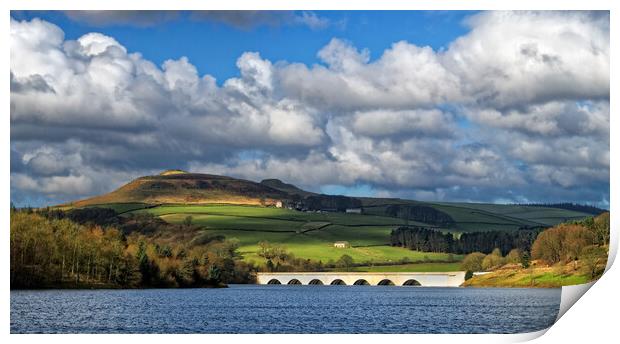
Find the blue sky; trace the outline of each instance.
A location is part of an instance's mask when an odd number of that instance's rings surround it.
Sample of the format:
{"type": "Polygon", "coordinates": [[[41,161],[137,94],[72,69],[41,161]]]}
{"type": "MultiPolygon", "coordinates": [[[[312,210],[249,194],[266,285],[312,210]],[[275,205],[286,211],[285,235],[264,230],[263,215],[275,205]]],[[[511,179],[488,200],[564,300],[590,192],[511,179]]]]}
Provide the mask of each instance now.
{"type": "Polygon", "coordinates": [[[143,27],[114,23],[97,25],[86,21],[71,20],[63,12],[13,11],[10,15],[15,19],[26,20],[38,17],[60,26],[65,33],[66,39],[76,39],[87,33],[97,31],[113,37],[131,52],[140,52],[147,59],[159,64],[168,59],[175,59],[185,56],[196,66],[200,74],[209,74],[221,81],[238,75],[239,71],[235,64],[236,59],[245,51],[255,51],[271,61],[294,61],[309,64],[320,63],[315,54],[334,37],[342,38],[361,48],[367,48],[371,54],[371,59],[375,59],[394,42],[404,40],[430,46],[437,50],[444,48],[455,38],[467,32],[467,28],[462,19],[476,12],[470,11],[325,11],[312,12],[329,21],[329,25],[323,28],[312,28],[306,25],[292,24],[278,25],[264,24],[246,28],[233,26],[219,22],[191,20],[189,13],[180,13],[178,18],[155,25],[143,27]]]}
{"type": "Polygon", "coordinates": [[[609,12],[540,12],[388,11],[214,11],[192,12],[132,11],[12,11],[11,19],[11,198],[18,206],[56,204],[112,191],[134,178],[173,168],[256,180],[277,178],[311,191],[359,196],[396,197],[422,200],[508,203],[575,202],[609,207],[609,12]]]}

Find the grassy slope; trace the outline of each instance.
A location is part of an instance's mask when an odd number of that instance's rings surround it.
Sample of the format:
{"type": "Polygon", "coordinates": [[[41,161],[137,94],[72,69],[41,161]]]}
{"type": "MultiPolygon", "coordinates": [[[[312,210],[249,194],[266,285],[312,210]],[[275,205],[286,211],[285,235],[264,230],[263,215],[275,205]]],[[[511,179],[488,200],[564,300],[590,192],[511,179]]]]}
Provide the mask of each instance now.
{"type": "Polygon", "coordinates": [[[223,176],[204,174],[187,173],[180,171],[167,171],[162,174],[154,176],[147,176],[138,178],[109,193],[73,202],[67,205],[82,207],[100,204],[121,203],[148,203],[152,204],[173,203],[195,204],[214,203],[247,204],[259,205],[263,202],[272,204],[288,195],[283,192],[255,182],[223,176]]]}
{"type": "Polygon", "coordinates": [[[159,216],[166,221],[173,223],[182,223],[187,216],[192,216],[192,223],[201,227],[208,233],[215,235],[221,235],[239,240],[240,250],[245,260],[259,262],[264,261],[256,253],[258,249],[258,242],[263,240],[281,244],[297,257],[326,262],[330,260],[336,260],[344,254],[348,254],[357,262],[395,262],[405,257],[412,261],[437,260],[446,260],[449,255],[441,253],[424,253],[388,246],[390,233],[392,229],[402,224],[402,220],[388,217],[337,213],[306,213],[286,209],[228,205],[204,205],[198,206],[170,205],[138,210],[136,212],[148,212],[159,216]],[[353,247],[344,249],[332,247],[334,241],[348,241],[353,247]]]}
{"type": "Polygon", "coordinates": [[[526,225],[532,226],[543,225],[553,225],[571,220],[585,218],[591,214],[556,208],[512,205],[491,204],[477,203],[434,203],[433,206],[450,214],[454,218],[456,222],[466,223],[470,226],[480,223],[484,227],[494,227],[493,223],[502,224],[508,227],[526,225]]]}
{"type": "Polygon", "coordinates": [[[550,288],[587,283],[590,278],[580,273],[559,267],[533,267],[528,269],[515,268],[511,269],[502,269],[483,275],[475,276],[464,283],[463,286],[470,287],[527,287],[550,288]]]}
{"type": "Polygon", "coordinates": [[[215,204],[211,205],[165,205],[150,209],[142,210],[156,215],[179,214],[196,215],[194,214],[226,215],[238,217],[254,217],[262,219],[271,219],[297,221],[301,223],[312,222],[330,222],[334,224],[349,225],[399,225],[403,223],[402,219],[380,216],[374,216],[354,214],[334,213],[322,213],[302,212],[281,208],[234,205],[215,204]]]}
{"type": "Polygon", "coordinates": [[[460,265],[459,261],[454,263],[418,263],[398,265],[382,266],[366,266],[356,267],[351,270],[355,271],[376,272],[447,272],[460,271],[460,265]]]}
{"type": "MultiPolygon", "coordinates": [[[[261,183],[217,175],[190,173],[178,170],[168,170],[159,175],[140,177],[109,193],[84,200],[73,202],[67,206],[81,207],[108,204],[120,212],[124,212],[149,205],[181,203],[173,210],[168,205],[154,212],[158,215],[192,212],[196,214],[207,212],[220,215],[275,217],[282,220],[313,222],[329,222],[340,225],[376,225],[389,226],[401,224],[403,220],[385,216],[385,207],[396,204],[419,205],[432,207],[451,216],[456,223],[445,229],[454,232],[465,232],[491,230],[514,230],[524,226],[552,225],[569,220],[583,218],[589,214],[554,208],[474,203],[425,202],[409,200],[382,198],[360,198],[364,208],[364,212],[377,215],[373,218],[368,216],[337,214],[311,214],[275,208],[267,209],[256,207],[262,204],[272,204],[290,197],[290,193],[307,195],[311,194],[294,186],[275,179],[266,180],[261,183]],[[237,204],[243,207],[232,209],[215,203],[237,204]],[[195,205],[199,207],[188,207],[182,205],[195,205]]],[[[409,221],[411,225],[428,225],[409,221]]]]}
{"type": "Polygon", "coordinates": [[[579,219],[592,215],[584,213],[561,209],[542,207],[530,207],[514,205],[487,204],[481,203],[457,203],[439,202],[435,203],[401,200],[364,199],[364,204],[370,205],[364,210],[368,213],[379,215],[383,214],[388,204],[406,204],[430,206],[451,216],[455,222],[454,226],[444,229],[453,232],[466,232],[496,230],[515,230],[523,226],[549,226],[570,220],[579,219]]]}
{"type": "MultiPolygon", "coordinates": [[[[379,263],[396,262],[404,258],[419,262],[429,259],[434,260],[447,260],[449,255],[438,253],[425,253],[389,246],[389,235],[392,229],[403,224],[403,219],[381,216],[383,209],[379,200],[374,200],[375,207],[367,208],[369,212],[377,215],[364,214],[322,213],[302,212],[279,208],[244,205],[216,204],[199,205],[173,204],[147,208],[145,203],[126,203],[105,205],[125,214],[136,212],[149,212],[171,223],[182,223],[187,216],[192,216],[193,224],[200,226],[208,233],[221,235],[239,240],[240,250],[246,260],[261,263],[265,260],[257,256],[258,242],[263,240],[281,244],[297,257],[326,262],[330,260],[336,260],[344,254],[348,254],[358,263],[368,262],[379,263]],[[353,247],[345,249],[333,248],[334,241],[348,241],[353,247]]],[[[449,214],[456,222],[455,227],[443,229],[455,232],[462,232],[486,230],[513,230],[526,225],[553,224],[569,219],[586,216],[586,214],[561,209],[504,205],[459,203],[426,203],[410,201],[414,203],[430,205],[449,214]]],[[[410,225],[428,225],[409,221],[410,225]]],[[[401,200],[387,200],[394,202],[410,202],[401,200]]],[[[378,269],[386,269],[386,267],[374,267],[378,269]]],[[[437,265],[436,269],[445,269],[437,265]]],[[[462,259],[458,255],[454,259],[462,259]]]]}

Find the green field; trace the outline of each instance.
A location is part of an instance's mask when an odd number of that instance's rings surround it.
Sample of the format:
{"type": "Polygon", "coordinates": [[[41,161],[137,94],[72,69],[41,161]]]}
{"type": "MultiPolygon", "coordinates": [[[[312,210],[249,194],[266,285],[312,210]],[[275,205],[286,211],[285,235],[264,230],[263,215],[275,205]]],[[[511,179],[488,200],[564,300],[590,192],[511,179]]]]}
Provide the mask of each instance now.
{"type": "MultiPolygon", "coordinates": [[[[335,261],[345,254],[350,255],[356,263],[382,263],[397,262],[404,258],[414,261],[437,260],[448,260],[448,254],[419,252],[397,247],[389,247],[389,235],[393,229],[403,224],[403,220],[391,217],[355,214],[302,212],[279,208],[236,205],[166,205],[147,209],[137,209],[136,213],[147,212],[155,215],[170,223],[183,223],[187,216],[192,216],[192,224],[200,227],[209,235],[222,235],[230,239],[237,239],[240,245],[239,250],[245,260],[263,264],[265,260],[257,255],[259,242],[264,240],[273,243],[280,244],[297,257],[326,263],[331,260],[335,261]],[[352,247],[348,248],[335,248],[332,244],[336,241],[348,241],[352,247]]],[[[461,258],[455,255],[455,259],[461,258]]]]}
{"type": "MultiPolygon", "coordinates": [[[[551,226],[563,222],[580,219],[592,215],[575,211],[556,208],[533,206],[510,205],[478,203],[424,202],[401,200],[381,203],[376,199],[363,199],[368,206],[364,208],[364,212],[373,215],[382,215],[390,204],[404,204],[429,206],[450,216],[455,221],[454,225],[442,229],[448,231],[458,233],[480,231],[503,230],[511,231],[526,226],[551,226]]],[[[410,226],[417,222],[409,221],[410,226]]]]}
{"type": "Polygon", "coordinates": [[[361,266],[353,268],[352,271],[375,272],[448,272],[459,271],[461,270],[459,261],[454,263],[418,263],[397,265],[379,266],[361,266]]]}
{"type": "Polygon", "coordinates": [[[535,226],[540,225],[554,225],[559,223],[582,218],[591,215],[584,213],[564,209],[534,206],[507,205],[495,204],[473,203],[435,203],[433,207],[448,213],[454,218],[456,222],[481,223],[490,224],[499,223],[510,224],[535,226]]]}
{"type": "Polygon", "coordinates": [[[175,214],[199,215],[204,214],[240,217],[252,217],[262,219],[269,219],[295,221],[302,223],[311,222],[329,222],[335,224],[350,225],[402,225],[404,220],[392,217],[328,212],[319,213],[311,212],[303,212],[281,208],[253,206],[245,205],[227,205],[215,204],[213,205],[164,205],[149,209],[144,209],[139,211],[152,213],[157,216],[175,214]]]}
{"type": "MultiPolygon", "coordinates": [[[[258,256],[258,242],[263,241],[281,245],[296,257],[326,263],[337,260],[344,254],[351,256],[357,264],[369,265],[356,268],[368,271],[444,271],[458,269],[458,263],[432,263],[428,261],[449,261],[449,254],[420,252],[389,246],[391,231],[406,222],[402,219],[385,215],[385,205],[374,199],[371,206],[364,208],[364,214],[352,214],[329,212],[304,212],[281,208],[244,205],[211,204],[203,205],[149,205],[142,203],[122,203],[105,205],[128,217],[133,213],[150,213],[170,223],[182,224],[188,216],[192,216],[192,224],[203,231],[202,235],[221,235],[238,241],[240,253],[244,260],[264,264],[265,260],[258,256]],[[352,246],[348,248],[334,248],[335,241],[346,241],[352,246]],[[420,264],[395,265],[404,259],[420,264]],[[378,263],[395,263],[390,266],[372,266],[378,263]]],[[[428,203],[399,200],[392,204],[424,204],[446,213],[454,219],[455,224],[442,230],[457,233],[488,230],[515,230],[523,226],[551,225],[570,219],[584,217],[588,214],[553,208],[467,203],[428,203]]],[[[427,224],[408,220],[409,225],[430,226],[427,224]]],[[[461,256],[453,255],[452,259],[461,260],[461,256]]]]}

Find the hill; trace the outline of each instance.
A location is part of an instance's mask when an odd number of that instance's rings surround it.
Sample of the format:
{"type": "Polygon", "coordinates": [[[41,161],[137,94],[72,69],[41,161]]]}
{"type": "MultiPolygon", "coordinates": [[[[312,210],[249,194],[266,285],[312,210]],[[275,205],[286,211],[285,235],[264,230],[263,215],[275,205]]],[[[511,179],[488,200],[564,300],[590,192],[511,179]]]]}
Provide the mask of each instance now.
{"type": "Polygon", "coordinates": [[[390,232],[403,225],[427,227],[459,235],[466,232],[489,231],[513,231],[525,228],[548,227],[561,222],[582,219],[591,215],[588,213],[546,206],[435,202],[380,198],[361,198],[311,193],[276,179],[266,179],[259,183],[225,176],[191,173],[179,170],[171,170],[158,175],[139,178],[110,193],[72,203],[71,208],[110,208],[125,216],[146,213],[173,224],[182,224],[188,221],[202,232],[199,236],[222,236],[237,240],[243,259],[263,264],[265,260],[260,255],[259,242],[264,241],[281,246],[299,258],[325,262],[337,259],[344,254],[351,256],[356,263],[370,265],[438,261],[447,261],[461,257],[440,253],[420,252],[390,245],[390,232]],[[335,241],[347,241],[351,246],[346,248],[334,248],[335,241]]]}
{"type": "Polygon", "coordinates": [[[77,207],[90,206],[100,204],[127,203],[166,204],[172,203],[193,204],[216,203],[259,205],[271,205],[282,199],[289,197],[287,193],[260,183],[218,175],[191,173],[179,170],[169,170],[155,176],[147,176],[138,178],[110,193],[74,202],[70,205],[77,207]]]}
{"type": "Polygon", "coordinates": [[[423,202],[411,200],[367,197],[363,198],[318,194],[306,191],[277,179],[265,179],[259,183],[252,181],[218,175],[191,173],[180,170],[167,170],[158,175],[138,178],[110,193],[71,203],[70,207],[80,207],[116,204],[144,204],[148,205],[177,204],[193,205],[216,204],[230,204],[264,206],[282,206],[286,208],[304,211],[327,211],[344,212],[349,209],[362,214],[401,219],[403,224],[409,223],[428,226],[459,233],[463,232],[493,230],[514,230],[525,227],[551,226],[561,222],[580,219],[593,214],[574,206],[569,209],[560,205],[556,207],[549,205],[512,205],[471,203],[423,202]]]}

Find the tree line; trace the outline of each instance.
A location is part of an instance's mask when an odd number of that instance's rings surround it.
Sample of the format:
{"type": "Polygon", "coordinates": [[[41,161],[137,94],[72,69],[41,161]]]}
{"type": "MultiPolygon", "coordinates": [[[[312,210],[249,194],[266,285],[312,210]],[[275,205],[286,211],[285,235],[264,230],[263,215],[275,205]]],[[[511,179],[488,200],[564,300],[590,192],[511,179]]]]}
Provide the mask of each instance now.
{"type": "Polygon", "coordinates": [[[545,207],[552,208],[556,208],[575,211],[595,215],[599,215],[608,211],[597,207],[585,204],[570,203],[566,202],[564,203],[536,203],[516,204],[514,205],[524,206],[545,207]]]}
{"type": "Polygon", "coordinates": [[[455,237],[452,233],[444,233],[435,229],[423,227],[413,227],[408,226],[397,228],[391,232],[390,239],[391,245],[408,248],[412,250],[427,252],[437,252],[461,254],[467,254],[473,252],[491,253],[496,248],[503,254],[507,254],[514,249],[519,249],[523,251],[530,251],[531,246],[539,233],[545,228],[541,227],[524,227],[514,231],[494,231],[463,233],[459,237],[455,237]]]}
{"type": "Polygon", "coordinates": [[[476,252],[471,253],[465,256],[461,263],[461,269],[467,272],[465,278],[468,279],[472,277],[473,272],[482,271],[487,271],[508,264],[520,264],[523,268],[528,268],[531,262],[531,258],[528,251],[523,251],[520,249],[516,248],[507,253],[504,257],[499,249],[495,249],[490,253],[485,255],[484,253],[476,252]]]}
{"type": "Polygon", "coordinates": [[[329,195],[321,194],[319,195],[312,195],[307,197],[301,201],[304,207],[310,210],[330,210],[334,211],[343,212],[350,208],[359,208],[363,205],[360,200],[352,197],[343,196],[339,195],[329,195]]]}

